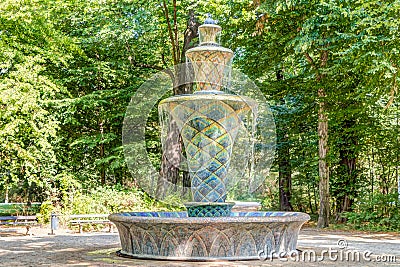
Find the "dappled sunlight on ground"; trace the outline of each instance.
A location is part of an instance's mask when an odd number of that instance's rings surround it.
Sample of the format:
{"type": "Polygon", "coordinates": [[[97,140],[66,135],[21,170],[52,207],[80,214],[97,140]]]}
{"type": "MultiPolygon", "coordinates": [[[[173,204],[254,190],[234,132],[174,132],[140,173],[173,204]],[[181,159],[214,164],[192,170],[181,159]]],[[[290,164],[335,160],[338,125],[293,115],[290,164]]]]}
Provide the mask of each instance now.
{"type": "Polygon", "coordinates": [[[115,252],[120,249],[118,233],[96,232],[79,234],[63,230],[57,230],[55,235],[48,235],[49,229],[36,227],[32,228],[32,236],[24,236],[25,228],[0,228],[0,253],[1,261],[0,266],[98,266],[102,267],[115,266],[133,266],[156,267],[165,266],[176,267],[181,266],[218,267],[275,266],[392,266],[400,266],[400,235],[388,233],[356,233],[341,231],[325,231],[309,228],[302,230],[299,236],[298,247],[301,251],[311,250],[315,251],[317,255],[321,255],[325,249],[338,249],[338,240],[344,240],[348,246],[347,249],[361,251],[369,250],[375,255],[388,254],[396,256],[396,262],[386,263],[376,263],[376,257],[372,257],[372,261],[344,262],[331,261],[325,254],[323,260],[302,262],[291,260],[287,258],[252,261],[228,262],[194,262],[141,260],[118,257],[115,252]]]}

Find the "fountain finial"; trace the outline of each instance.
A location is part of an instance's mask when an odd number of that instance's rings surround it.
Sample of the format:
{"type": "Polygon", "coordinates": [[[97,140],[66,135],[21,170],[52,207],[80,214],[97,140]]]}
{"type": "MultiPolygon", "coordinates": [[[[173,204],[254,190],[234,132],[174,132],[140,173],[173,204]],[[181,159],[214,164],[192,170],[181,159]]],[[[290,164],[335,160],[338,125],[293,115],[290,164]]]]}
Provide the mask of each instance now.
{"type": "Polygon", "coordinates": [[[217,26],[218,21],[212,19],[211,14],[208,13],[203,25],[199,26],[199,38],[200,46],[208,45],[219,46],[219,41],[217,40],[217,36],[221,33],[221,28],[218,24],[217,26]]]}
{"type": "Polygon", "coordinates": [[[204,20],[204,24],[209,24],[216,25],[218,24],[218,20],[214,20],[212,19],[212,15],[209,13],[205,14],[207,15],[207,17],[205,21],[204,20]]]}

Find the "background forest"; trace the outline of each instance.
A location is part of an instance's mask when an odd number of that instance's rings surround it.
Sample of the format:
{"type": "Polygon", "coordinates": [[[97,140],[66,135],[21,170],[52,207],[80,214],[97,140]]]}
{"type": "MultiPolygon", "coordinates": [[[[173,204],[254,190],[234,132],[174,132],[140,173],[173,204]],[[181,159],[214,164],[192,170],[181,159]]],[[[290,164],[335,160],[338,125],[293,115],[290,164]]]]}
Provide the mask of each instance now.
{"type": "MultiPolygon", "coordinates": [[[[345,222],[351,226],[364,229],[400,230],[399,175],[399,118],[400,114],[398,93],[400,57],[400,1],[356,0],[292,0],[278,1],[248,0],[170,1],[112,0],[3,0],[0,4],[0,202],[42,202],[42,212],[58,209],[65,213],[113,212],[121,210],[147,209],[159,205],[138,189],[125,164],[122,146],[122,125],[125,111],[131,97],[144,81],[160,70],[185,62],[184,52],[198,43],[197,28],[204,21],[206,13],[211,13],[223,28],[221,43],[235,52],[234,66],[254,80],[265,95],[274,113],[277,129],[277,150],[275,162],[258,198],[266,209],[296,210],[310,213],[322,228],[333,222],[345,222]]],[[[146,135],[149,153],[157,168],[162,167],[157,116],[154,112],[149,118],[146,135]]]]}

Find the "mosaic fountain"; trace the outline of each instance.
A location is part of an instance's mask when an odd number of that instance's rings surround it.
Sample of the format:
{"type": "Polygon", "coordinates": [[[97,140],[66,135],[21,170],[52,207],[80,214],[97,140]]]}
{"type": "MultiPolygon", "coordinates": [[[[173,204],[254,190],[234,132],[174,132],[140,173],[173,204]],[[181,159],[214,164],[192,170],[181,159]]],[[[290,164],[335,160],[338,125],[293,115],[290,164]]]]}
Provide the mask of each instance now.
{"type": "Polygon", "coordinates": [[[119,253],[122,256],[145,259],[205,261],[222,260],[252,260],[279,255],[284,255],[296,249],[297,239],[300,228],[310,218],[307,214],[296,212],[272,212],[231,210],[235,203],[226,201],[229,188],[236,182],[230,169],[232,162],[232,153],[238,147],[251,147],[251,142],[240,146],[242,129],[252,130],[258,122],[257,117],[258,103],[251,98],[225,92],[223,87],[229,79],[230,62],[233,55],[232,51],[219,45],[216,39],[222,28],[209,18],[199,27],[200,45],[187,51],[186,55],[193,67],[196,84],[195,93],[175,96],[162,100],[159,104],[159,112],[163,126],[162,140],[164,146],[171,119],[176,123],[183,141],[187,170],[190,175],[190,189],[191,201],[184,203],[187,212],[133,212],[113,214],[108,218],[118,227],[122,249],[119,253]]]}

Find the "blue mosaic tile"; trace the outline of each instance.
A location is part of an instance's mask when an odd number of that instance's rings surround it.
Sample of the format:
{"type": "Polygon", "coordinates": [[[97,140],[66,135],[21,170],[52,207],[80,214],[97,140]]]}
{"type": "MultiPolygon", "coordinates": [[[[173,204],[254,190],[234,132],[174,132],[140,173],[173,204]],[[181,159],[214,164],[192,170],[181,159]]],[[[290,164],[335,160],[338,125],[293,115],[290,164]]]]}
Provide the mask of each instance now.
{"type": "Polygon", "coordinates": [[[207,167],[209,171],[214,172],[219,169],[222,165],[219,161],[213,160],[215,161],[211,161],[208,167],[207,167]]]}

